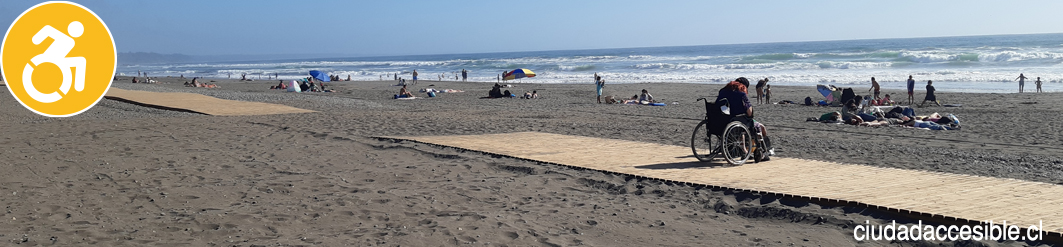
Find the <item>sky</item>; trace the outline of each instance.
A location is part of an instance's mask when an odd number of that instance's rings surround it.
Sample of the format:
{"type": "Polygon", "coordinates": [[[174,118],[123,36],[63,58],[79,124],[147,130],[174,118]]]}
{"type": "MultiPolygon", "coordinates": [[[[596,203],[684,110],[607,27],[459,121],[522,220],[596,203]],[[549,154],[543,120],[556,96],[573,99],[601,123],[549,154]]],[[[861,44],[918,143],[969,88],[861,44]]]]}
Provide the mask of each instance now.
{"type": "MultiPolygon", "coordinates": [[[[376,1],[324,0],[320,1],[238,0],[215,1],[197,0],[170,1],[144,0],[83,0],[73,1],[91,9],[109,26],[119,52],[151,52],[167,54],[212,55],[325,54],[339,56],[369,56],[476,53],[759,43],[866,39],[1048,33],[1063,33],[1063,16],[1056,13],[1063,8],[1063,1],[990,1],[986,0],[944,1],[733,1],[612,0],[608,1],[412,1],[398,0],[376,1]]],[[[11,24],[20,13],[43,1],[3,0],[0,4],[0,22],[11,24]]]]}

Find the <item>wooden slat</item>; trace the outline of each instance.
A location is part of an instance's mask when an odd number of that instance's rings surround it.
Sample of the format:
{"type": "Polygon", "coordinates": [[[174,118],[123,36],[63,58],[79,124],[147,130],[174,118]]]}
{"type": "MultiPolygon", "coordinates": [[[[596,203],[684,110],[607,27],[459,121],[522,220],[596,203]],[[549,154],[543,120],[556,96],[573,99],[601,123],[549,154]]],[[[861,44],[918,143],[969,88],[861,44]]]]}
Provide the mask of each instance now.
{"type": "Polygon", "coordinates": [[[193,112],[210,115],[228,116],[245,115],[264,115],[314,112],[314,111],[276,104],[219,99],[195,93],[166,93],[119,89],[111,87],[108,91],[105,98],[129,102],[135,104],[166,109],[193,112]]]}

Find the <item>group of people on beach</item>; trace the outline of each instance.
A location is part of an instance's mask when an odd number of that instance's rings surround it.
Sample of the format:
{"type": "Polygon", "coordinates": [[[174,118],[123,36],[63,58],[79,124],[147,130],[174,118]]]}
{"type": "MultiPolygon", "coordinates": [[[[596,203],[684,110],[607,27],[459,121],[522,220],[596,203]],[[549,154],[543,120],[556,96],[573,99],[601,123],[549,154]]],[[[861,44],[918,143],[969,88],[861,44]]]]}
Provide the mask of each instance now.
{"type": "Polygon", "coordinates": [[[221,88],[218,85],[210,83],[202,83],[198,81],[198,77],[195,78],[193,78],[191,82],[185,82],[183,86],[190,87],[213,88],[221,88]]]}
{"type": "MultiPolygon", "coordinates": [[[[939,106],[942,105],[937,100],[935,92],[936,90],[932,84],[932,79],[927,81],[926,89],[927,93],[923,100],[920,104],[921,107],[928,101],[932,102],[939,106]]],[[[910,75],[906,82],[906,87],[908,96],[907,101],[908,105],[914,104],[915,98],[914,94],[915,88],[915,81],[912,75],[910,75]]],[[[874,77],[872,77],[872,81],[874,82],[874,77]]],[[[876,93],[880,90],[876,90],[876,93]]]]}
{"type": "MultiPolygon", "coordinates": [[[[605,103],[612,104],[642,104],[644,105],[649,104],[658,103],[654,98],[652,94],[651,95],[647,89],[642,89],[640,94],[633,95],[631,98],[625,100],[615,96],[605,96],[605,103]]],[[[598,73],[594,73],[594,78],[596,86],[597,102],[599,104],[603,103],[602,98],[605,85],[605,81],[598,73]]]]}
{"type": "Polygon", "coordinates": [[[917,128],[924,128],[934,130],[955,130],[960,129],[959,121],[954,115],[950,114],[944,116],[938,113],[934,113],[926,116],[916,116],[914,109],[904,106],[892,106],[878,107],[869,105],[865,103],[857,103],[859,99],[853,99],[846,102],[843,106],[841,111],[829,112],[823,114],[817,118],[813,117],[806,120],[809,121],[828,123],[841,123],[853,125],[874,127],[889,126],[901,126],[917,128]]]}
{"type": "MultiPolygon", "coordinates": [[[[292,86],[298,86],[298,92],[334,92],[330,89],[326,89],[324,82],[319,80],[317,84],[314,83],[314,77],[307,77],[296,81],[299,81],[292,86]]],[[[278,85],[269,87],[272,89],[287,89],[291,86],[287,85],[284,80],[280,80],[278,85]]]]}
{"type": "Polygon", "coordinates": [[[770,103],[771,92],[770,85],[768,85],[769,79],[765,78],[759,81],[756,85],[757,97],[758,104],[770,103]]]}
{"type": "MultiPolygon", "coordinates": [[[[1026,78],[1022,72],[1019,77],[1014,80],[1019,80],[1019,93],[1023,93],[1024,89],[1025,79],[1027,79],[1027,76],[1026,78]]],[[[1043,92],[1042,89],[1042,82],[1040,77],[1036,77],[1035,86],[1036,84],[1036,92],[1040,93],[1043,92]]]]}

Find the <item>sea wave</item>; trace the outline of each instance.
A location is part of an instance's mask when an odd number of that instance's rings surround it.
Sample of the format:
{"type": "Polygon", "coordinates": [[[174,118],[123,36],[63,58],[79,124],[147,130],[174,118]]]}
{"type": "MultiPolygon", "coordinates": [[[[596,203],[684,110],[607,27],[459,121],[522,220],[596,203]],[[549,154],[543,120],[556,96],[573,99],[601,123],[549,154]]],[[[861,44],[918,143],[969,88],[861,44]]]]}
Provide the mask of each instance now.
{"type": "Polygon", "coordinates": [[[559,70],[566,71],[592,71],[598,68],[594,65],[590,64],[586,65],[580,65],[572,66],[560,65],[558,66],[559,70]]]}

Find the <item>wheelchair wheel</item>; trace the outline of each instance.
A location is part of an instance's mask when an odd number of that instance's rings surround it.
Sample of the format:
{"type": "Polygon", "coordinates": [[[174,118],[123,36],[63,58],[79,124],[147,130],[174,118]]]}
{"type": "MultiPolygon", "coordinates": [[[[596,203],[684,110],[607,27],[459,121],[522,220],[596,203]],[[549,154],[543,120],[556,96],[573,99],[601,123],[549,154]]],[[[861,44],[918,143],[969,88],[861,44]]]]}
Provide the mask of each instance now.
{"type": "Polygon", "coordinates": [[[742,165],[752,156],[753,144],[753,137],[751,132],[740,122],[731,122],[726,127],[723,136],[723,142],[722,144],[724,156],[731,165],[742,165]]]}
{"type": "Polygon", "coordinates": [[[690,145],[695,157],[700,161],[705,162],[710,161],[720,154],[722,141],[719,135],[713,135],[709,129],[709,121],[703,120],[696,127],[692,135],[690,145]]]}

